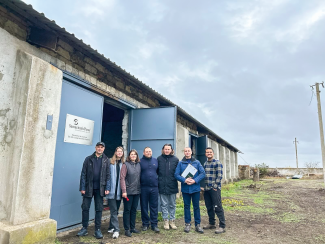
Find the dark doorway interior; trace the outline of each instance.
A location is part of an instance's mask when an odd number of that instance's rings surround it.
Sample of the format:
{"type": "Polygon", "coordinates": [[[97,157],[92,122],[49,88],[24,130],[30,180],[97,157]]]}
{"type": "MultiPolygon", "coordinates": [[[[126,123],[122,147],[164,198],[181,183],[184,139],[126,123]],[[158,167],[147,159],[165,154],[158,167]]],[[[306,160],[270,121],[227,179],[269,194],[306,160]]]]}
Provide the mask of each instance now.
{"type": "Polygon", "coordinates": [[[112,157],[115,151],[116,147],[121,146],[122,146],[122,122],[124,115],[124,110],[115,107],[109,104],[105,103],[104,102],[103,112],[102,133],[102,140],[105,144],[106,146],[104,154],[110,158],[112,157]]]}
{"type": "Polygon", "coordinates": [[[197,144],[197,137],[190,134],[189,137],[190,135],[190,143],[189,147],[192,149],[192,155],[195,159],[196,158],[197,144]]]}

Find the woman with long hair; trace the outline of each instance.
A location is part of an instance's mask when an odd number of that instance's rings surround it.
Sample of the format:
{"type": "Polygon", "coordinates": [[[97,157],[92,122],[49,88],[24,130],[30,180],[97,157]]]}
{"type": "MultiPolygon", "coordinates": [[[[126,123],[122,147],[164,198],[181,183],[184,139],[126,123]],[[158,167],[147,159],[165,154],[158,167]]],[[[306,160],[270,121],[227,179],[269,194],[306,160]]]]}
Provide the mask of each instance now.
{"type": "Polygon", "coordinates": [[[110,222],[108,230],[108,233],[113,233],[113,239],[117,239],[119,237],[119,233],[120,229],[119,230],[118,213],[121,202],[121,197],[120,174],[122,165],[124,162],[124,151],[122,147],[117,147],[115,150],[114,154],[110,161],[111,183],[111,190],[107,197],[108,199],[108,203],[110,210],[110,222]]]}
{"type": "Polygon", "coordinates": [[[141,167],[139,163],[140,161],[137,151],[133,148],[129,153],[125,163],[122,165],[120,179],[120,183],[122,191],[123,203],[124,203],[123,222],[126,236],[131,237],[133,233],[137,233],[141,232],[135,229],[136,213],[140,196],[141,190],[140,183],[141,167]]]}

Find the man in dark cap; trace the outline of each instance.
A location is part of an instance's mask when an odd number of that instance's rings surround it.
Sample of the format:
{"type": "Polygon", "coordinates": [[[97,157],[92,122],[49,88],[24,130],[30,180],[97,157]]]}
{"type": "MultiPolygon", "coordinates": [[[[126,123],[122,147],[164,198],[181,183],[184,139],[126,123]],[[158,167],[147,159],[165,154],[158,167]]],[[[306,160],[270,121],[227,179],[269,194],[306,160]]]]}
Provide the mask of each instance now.
{"type": "Polygon", "coordinates": [[[94,236],[98,239],[104,238],[100,230],[101,226],[101,222],[103,206],[103,197],[109,194],[110,188],[110,169],[109,160],[107,156],[103,153],[105,149],[105,144],[102,142],[97,142],[94,153],[86,158],[83,164],[80,180],[80,191],[83,197],[82,210],[82,229],[78,232],[77,236],[85,236],[89,234],[87,230],[89,219],[89,211],[92,199],[93,196],[94,198],[96,215],[95,213],[95,231],[94,236]]]}

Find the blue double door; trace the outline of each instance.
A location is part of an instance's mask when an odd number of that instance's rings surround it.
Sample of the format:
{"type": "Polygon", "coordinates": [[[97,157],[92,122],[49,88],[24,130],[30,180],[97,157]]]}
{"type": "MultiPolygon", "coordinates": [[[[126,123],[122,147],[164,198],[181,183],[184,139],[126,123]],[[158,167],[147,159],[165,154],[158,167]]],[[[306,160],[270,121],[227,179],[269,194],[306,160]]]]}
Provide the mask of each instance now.
{"type": "MultiPolygon", "coordinates": [[[[61,229],[81,223],[81,210],[82,198],[79,189],[80,175],[84,159],[95,151],[95,146],[97,142],[101,140],[104,97],[89,90],[69,82],[63,79],[62,89],[60,113],[55,156],[52,191],[50,218],[57,221],[57,229],[61,229]],[[90,120],[94,121],[93,141],[90,145],[79,144],[64,142],[64,137],[66,126],[66,119],[68,114],[90,120]]],[[[175,146],[176,124],[176,107],[167,107],[163,108],[141,109],[134,109],[130,110],[129,131],[129,149],[136,149],[141,156],[144,147],[149,146],[153,149],[153,156],[156,157],[160,155],[162,146],[166,143],[170,143],[175,146]]],[[[90,213],[90,219],[94,219],[94,208],[92,207],[90,213]]]]}

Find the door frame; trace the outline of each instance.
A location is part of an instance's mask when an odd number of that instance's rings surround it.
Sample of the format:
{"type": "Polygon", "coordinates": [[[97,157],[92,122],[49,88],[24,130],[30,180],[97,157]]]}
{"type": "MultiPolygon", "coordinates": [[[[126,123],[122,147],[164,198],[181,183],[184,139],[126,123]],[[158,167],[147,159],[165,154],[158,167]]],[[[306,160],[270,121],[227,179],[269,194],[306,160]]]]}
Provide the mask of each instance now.
{"type": "Polygon", "coordinates": [[[60,70],[63,72],[63,79],[75,84],[84,88],[100,95],[104,97],[104,102],[121,109],[125,110],[134,109],[138,107],[133,103],[108,93],[108,92],[101,89],[96,86],[88,81],[71,73],[64,70],[60,70]]]}

